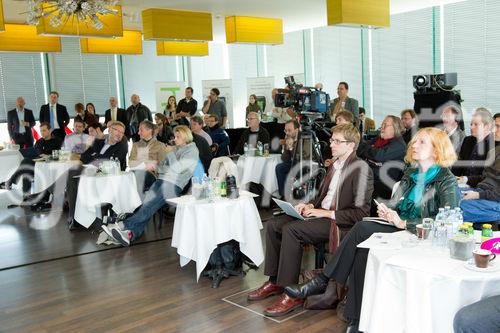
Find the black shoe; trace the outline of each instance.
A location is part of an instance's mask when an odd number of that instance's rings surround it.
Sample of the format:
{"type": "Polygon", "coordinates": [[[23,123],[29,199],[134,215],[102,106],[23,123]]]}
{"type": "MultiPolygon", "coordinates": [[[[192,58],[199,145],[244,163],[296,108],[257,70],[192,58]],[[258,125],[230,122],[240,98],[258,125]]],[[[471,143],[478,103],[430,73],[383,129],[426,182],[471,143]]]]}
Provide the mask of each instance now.
{"type": "Polygon", "coordinates": [[[31,211],[36,212],[42,212],[50,210],[52,207],[51,203],[49,202],[40,202],[36,204],[30,206],[31,211]]]}
{"type": "Polygon", "coordinates": [[[68,227],[70,231],[74,231],[82,228],[84,227],[82,226],[77,222],[73,219],[70,222],[69,220],[68,227]]]}
{"type": "Polygon", "coordinates": [[[359,321],[357,320],[350,320],[348,326],[346,330],[346,333],[359,333],[359,321]]]}
{"type": "Polygon", "coordinates": [[[285,287],[285,293],[289,296],[293,298],[306,298],[309,296],[316,295],[324,293],[328,285],[328,281],[325,281],[317,276],[305,284],[299,285],[289,286],[285,287]]]}

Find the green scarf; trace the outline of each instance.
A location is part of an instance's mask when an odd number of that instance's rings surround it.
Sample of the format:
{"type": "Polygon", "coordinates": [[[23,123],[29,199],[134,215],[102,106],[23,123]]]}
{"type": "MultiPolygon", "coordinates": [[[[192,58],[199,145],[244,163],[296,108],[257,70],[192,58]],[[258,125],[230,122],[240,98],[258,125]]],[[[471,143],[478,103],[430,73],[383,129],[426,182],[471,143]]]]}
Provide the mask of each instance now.
{"type": "Polygon", "coordinates": [[[438,165],[434,165],[427,170],[427,171],[423,173],[418,169],[410,175],[410,185],[404,195],[404,199],[398,203],[397,208],[402,219],[406,219],[419,218],[421,215],[420,208],[426,185],[430,183],[438,175],[442,168],[438,165]]]}

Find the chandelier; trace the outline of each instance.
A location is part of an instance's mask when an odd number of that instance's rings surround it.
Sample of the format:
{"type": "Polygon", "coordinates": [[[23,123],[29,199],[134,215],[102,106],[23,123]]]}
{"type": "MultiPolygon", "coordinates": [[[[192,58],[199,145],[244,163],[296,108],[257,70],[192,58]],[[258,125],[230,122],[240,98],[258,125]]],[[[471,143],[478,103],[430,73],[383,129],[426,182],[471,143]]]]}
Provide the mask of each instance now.
{"type": "Polygon", "coordinates": [[[46,17],[51,16],[49,24],[55,28],[59,27],[61,24],[65,24],[69,21],[86,22],[91,24],[94,28],[99,30],[103,28],[103,24],[97,15],[118,14],[118,10],[111,8],[117,4],[119,0],[66,0],[58,1],[28,0],[27,23],[31,25],[38,25],[40,19],[46,17]]]}

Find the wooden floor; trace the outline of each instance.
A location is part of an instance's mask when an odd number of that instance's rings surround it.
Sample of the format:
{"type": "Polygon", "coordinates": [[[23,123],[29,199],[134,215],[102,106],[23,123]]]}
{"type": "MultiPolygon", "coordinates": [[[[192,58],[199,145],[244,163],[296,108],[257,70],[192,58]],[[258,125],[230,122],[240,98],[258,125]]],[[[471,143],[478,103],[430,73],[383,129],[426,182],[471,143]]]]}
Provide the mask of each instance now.
{"type": "MultiPolygon", "coordinates": [[[[262,267],[257,271],[251,271],[244,277],[233,277],[223,281],[219,289],[212,289],[210,281],[204,277],[197,283],[195,277],[195,265],[191,263],[183,268],[179,268],[179,257],[170,245],[168,225],[160,230],[151,223],[143,243],[127,248],[114,248],[106,250],[94,244],[96,236],[85,232],[71,233],[66,230],[62,218],[52,230],[29,230],[33,220],[41,217],[33,216],[25,217],[21,211],[18,217],[5,220],[0,224],[0,263],[3,267],[24,261],[26,265],[0,270],[0,332],[239,332],[344,332],[345,324],[338,320],[334,311],[307,311],[284,322],[278,323],[226,302],[221,299],[242,291],[259,286],[266,278],[262,273],[262,267]],[[29,264],[42,259],[46,261],[29,264]]],[[[313,253],[307,253],[305,261],[310,262],[313,253]]]]}

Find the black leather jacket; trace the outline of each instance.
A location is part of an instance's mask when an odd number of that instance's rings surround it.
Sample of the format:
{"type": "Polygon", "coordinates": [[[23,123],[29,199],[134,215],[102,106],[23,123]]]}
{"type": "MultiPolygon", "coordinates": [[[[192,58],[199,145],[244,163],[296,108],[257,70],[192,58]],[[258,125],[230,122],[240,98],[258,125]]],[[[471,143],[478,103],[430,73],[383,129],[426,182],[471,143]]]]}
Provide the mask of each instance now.
{"type": "MultiPolygon", "coordinates": [[[[433,218],[437,215],[439,208],[447,206],[454,208],[459,206],[460,198],[460,194],[456,178],[452,173],[449,168],[442,168],[438,175],[430,182],[426,185],[424,195],[420,205],[421,217],[407,220],[406,225],[409,231],[414,232],[416,228],[416,225],[422,223],[422,219],[428,217],[433,218]]],[[[410,176],[416,171],[416,167],[408,167],[405,171],[400,183],[396,191],[391,199],[391,203],[392,209],[396,207],[398,202],[403,199],[410,188],[413,184],[413,181],[410,176]]]]}

